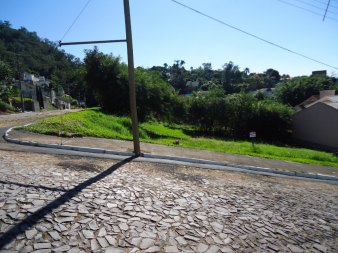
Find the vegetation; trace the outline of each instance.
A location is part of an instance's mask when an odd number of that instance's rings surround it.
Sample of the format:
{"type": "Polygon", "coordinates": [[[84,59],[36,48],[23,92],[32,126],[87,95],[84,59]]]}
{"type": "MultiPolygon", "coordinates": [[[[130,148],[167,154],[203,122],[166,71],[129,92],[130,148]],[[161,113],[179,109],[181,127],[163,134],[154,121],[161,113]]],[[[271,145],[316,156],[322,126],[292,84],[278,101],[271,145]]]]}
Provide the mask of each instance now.
{"type": "Polygon", "coordinates": [[[299,104],[308,98],[313,95],[318,95],[320,91],[325,90],[332,89],[338,91],[338,86],[337,79],[324,76],[311,76],[309,77],[303,76],[301,77],[296,77],[288,81],[277,87],[276,92],[276,96],[279,101],[283,103],[291,106],[295,106],[299,104]]]}
{"type": "MultiPolygon", "coordinates": [[[[293,112],[291,108],[276,101],[266,99],[261,101],[252,95],[247,93],[227,94],[224,87],[215,85],[207,91],[196,92],[190,97],[181,96],[173,87],[161,78],[161,73],[155,70],[148,70],[141,68],[137,68],[135,74],[138,110],[139,119],[143,122],[149,119],[189,124],[206,134],[223,137],[246,138],[251,130],[255,130],[261,139],[285,141],[289,137],[291,126],[291,117],[293,112]]],[[[85,77],[87,88],[93,91],[94,97],[105,112],[121,115],[129,114],[127,71],[127,66],[119,61],[121,59],[99,52],[96,47],[94,50],[88,50],[85,60],[86,69],[87,73],[85,77]]],[[[229,63],[226,67],[226,72],[236,71],[235,76],[239,70],[229,63]]],[[[174,68],[182,68],[182,61],[174,68]]],[[[228,79],[224,85],[231,86],[228,79]]]]}
{"type": "MultiPolygon", "coordinates": [[[[196,137],[195,127],[155,122],[145,122],[140,125],[140,133],[141,141],[146,142],[168,145],[175,145],[176,141],[179,140],[179,146],[198,149],[263,157],[274,159],[278,159],[313,164],[317,164],[329,166],[338,167],[338,158],[330,153],[323,152],[300,148],[285,147],[261,143],[257,143],[253,146],[249,141],[230,141],[214,138],[196,137]]],[[[61,133],[67,136],[78,135],[132,140],[131,129],[131,123],[129,118],[120,116],[108,115],[97,109],[88,109],[83,111],[75,113],[69,113],[64,115],[51,117],[40,121],[25,128],[26,130],[44,134],[49,134],[58,135],[61,133]]]]}
{"type": "MultiPolygon", "coordinates": [[[[129,110],[129,104],[128,93],[129,91],[127,73],[127,66],[120,62],[120,58],[110,55],[106,55],[100,52],[96,49],[88,51],[85,59],[86,71],[85,81],[86,80],[87,89],[92,91],[95,99],[105,112],[119,114],[128,114],[129,110]]],[[[138,67],[135,71],[136,87],[137,91],[138,117],[143,121],[147,118],[153,118],[165,120],[170,120],[175,117],[176,107],[180,104],[177,95],[167,82],[161,79],[160,74],[154,71],[146,70],[138,67]]]]}
{"type": "Polygon", "coordinates": [[[15,111],[15,108],[8,104],[0,100],[0,113],[1,111],[4,112],[11,112],[15,111]]]}
{"type": "Polygon", "coordinates": [[[83,81],[83,66],[80,60],[72,55],[66,53],[62,50],[59,49],[57,44],[46,39],[42,39],[34,32],[29,32],[26,28],[22,27],[19,29],[13,29],[8,21],[0,21],[0,85],[9,81],[13,78],[18,79],[18,69],[19,67],[21,72],[26,72],[34,74],[38,76],[44,76],[53,82],[52,84],[55,89],[63,88],[68,94],[75,98],[83,100],[83,97],[85,93],[83,81]]]}

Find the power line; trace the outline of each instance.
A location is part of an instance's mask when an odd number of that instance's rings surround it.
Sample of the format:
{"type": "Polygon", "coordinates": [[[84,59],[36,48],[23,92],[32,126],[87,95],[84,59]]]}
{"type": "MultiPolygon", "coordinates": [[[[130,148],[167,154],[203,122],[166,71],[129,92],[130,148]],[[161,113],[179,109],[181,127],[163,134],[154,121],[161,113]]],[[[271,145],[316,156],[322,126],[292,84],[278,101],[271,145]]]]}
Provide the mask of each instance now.
{"type": "Polygon", "coordinates": [[[77,16],[69,27],[64,34],[60,41],[62,41],[68,33],[70,30],[74,25],[77,21],[78,19],[87,7],[91,1],[92,0],[88,0],[77,16]]]}
{"type": "MultiPolygon", "coordinates": [[[[327,2],[325,2],[318,0],[312,0],[314,1],[323,5],[324,5],[324,9],[327,4],[327,2]]],[[[331,8],[335,8],[338,9],[338,6],[334,6],[332,3],[330,6],[331,8]]]]}
{"type": "Polygon", "coordinates": [[[327,9],[326,7],[325,13],[323,19],[324,22],[328,9],[330,4],[330,0],[328,0],[327,9]]]}
{"type": "Polygon", "coordinates": [[[305,5],[310,6],[319,10],[323,11],[327,10],[326,11],[335,15],[338,15],[338,13],[328,10],[328,4],[326,4],[327,6],[326,8],[320,7],[316,5],[312,4],[302,0],[293,0],[296,1],[305,5]]]}
{"type": "MultiPolygon", "coordinates": [[[[322,17],[324,15],[319,13],[318,13],[303,7],[299,6],[283,0],[275,0],[285,4],[289,5],[296,8],[301,9],[303,10],[311,13],[322,17]]],[[[333,18],[331,17],[327,17],[327,18],[338,22],[338,19],[333,18]]]]}
{"type": "Polygon", "coordinates": [[[219,19],[213,17],[207,14],[197,10],[193,8],[175,0],[169,0],[171,1],[178,5],[179,5],[196,13],[207,18],[219,23],[232,29],[236,30],[249,36],[281,49],[302,57],[315,62],[326,66],[334,69],[338,70],[338,67],[336,67],[307,56],[303,54],[289,49],[285,47],[270,41],[251,33],[229,24],[219,19]]]}

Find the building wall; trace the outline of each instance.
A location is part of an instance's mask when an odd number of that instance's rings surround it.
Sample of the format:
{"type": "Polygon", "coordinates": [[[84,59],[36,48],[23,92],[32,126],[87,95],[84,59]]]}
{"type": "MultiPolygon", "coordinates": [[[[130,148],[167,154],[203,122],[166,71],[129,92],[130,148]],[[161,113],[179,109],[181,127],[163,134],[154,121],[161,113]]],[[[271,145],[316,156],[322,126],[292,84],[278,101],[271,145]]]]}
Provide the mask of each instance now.
{"type": "Polygon", "coordinates": [[[318,147],[325,147],[333,149],[338,149],[338,110],[323,103],[317,103],[317,104],[296,113],[293,118],[293,135],[295,139],[309,143],[318,145],[318,147]]]}

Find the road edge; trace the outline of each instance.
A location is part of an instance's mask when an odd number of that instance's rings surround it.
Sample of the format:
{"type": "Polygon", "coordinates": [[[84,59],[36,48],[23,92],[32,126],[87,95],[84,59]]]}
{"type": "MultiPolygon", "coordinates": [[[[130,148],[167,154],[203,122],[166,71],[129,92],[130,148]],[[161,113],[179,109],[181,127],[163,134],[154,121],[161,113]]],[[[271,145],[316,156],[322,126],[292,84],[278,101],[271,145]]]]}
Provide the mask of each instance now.
{"type": "MultiPolygon", "coordinates": [[[[157,155],[144,153],[140,157],[147,159],[154,159],[158,161],[170,161],[181,162],[193,165],[199,165],[216,166],[217,169],[227,168],[228,171],[232,168],[243,170],[247,172],[251,172],[274,175],[287,176],[287,177],[300,178],[333,182],[338,182],[338,177],[329,175],[310,173],[295,172],[279,170],[269,168],[254,166],[234,164],[201,159],[172,156],[157,155]]],[[[75,151],[87,153],[102,154],[127,157],[134,156],[136,155],[131,152],[125,152],[96,148],[76,146],[71,145],[51,144],[44,144],[32,141],[23,141],[18,139],[10,138],[10,132],[14,129],[21,127],[19,126],[15,126],[6,130],[3,137],[7,142],[20,145],[39,147],[43,148],[58,149],[75,151]]],[[[31,124],[27,124],[26,126],[31,124]]]]}

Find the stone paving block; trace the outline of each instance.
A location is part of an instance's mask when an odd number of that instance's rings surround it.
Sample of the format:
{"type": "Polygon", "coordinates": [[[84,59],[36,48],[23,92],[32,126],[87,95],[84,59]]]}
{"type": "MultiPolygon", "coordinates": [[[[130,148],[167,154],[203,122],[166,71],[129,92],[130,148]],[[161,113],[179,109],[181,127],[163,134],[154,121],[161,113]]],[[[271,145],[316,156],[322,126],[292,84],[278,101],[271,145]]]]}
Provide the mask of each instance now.
{"type": "Polygon", "coordinates": [[[33,247],[35,248],[33,249],[50,249],[51,247],[51,243],[34,243],[33,247]]]}
{"type": "MultiPolygon", "coordinates": [[[[135,163],[126,164],[100,180],[89,185],[45,215],[33,226],[22,227],[22,232],[16,235],[15,240],[6,246],[6,250],[25,252],[63,252],[78,253],[94,251],[101,252],[190,252],[207,253],[260,252],[338,252],[335,239],[338,229],[338,223],[335,217],[335,202],[338,196],[337,186],[331,185],[274,180],[268,177],[252,177],[225,172],[203,171],[189,167],[168,167],[167,165],[135,163]]],[[[65,158],[43,155],[37,160],[31,159],[29,155],[22,154],[25,162],[16,159],[10,154],[0,150],[0,173],[4,180],[21,183],[26,181],[38,187],[19,187],[15,185],[0,183],[0,230],[2,234],[29,215],[29,211],[35,212],[51,201],[59,199],[64,193],[98,174],[100,170],[94,171],[73,169],[78,165],[85,166],[102,165],[102,171],[110,167],[112,162],[107,160],[94,159],[90,163],[84,158],[65,158]],[[39,185],[56,189],[39,188],[39,185]],[[73,166],[60,166],[65,163],[73,166]]]]}

